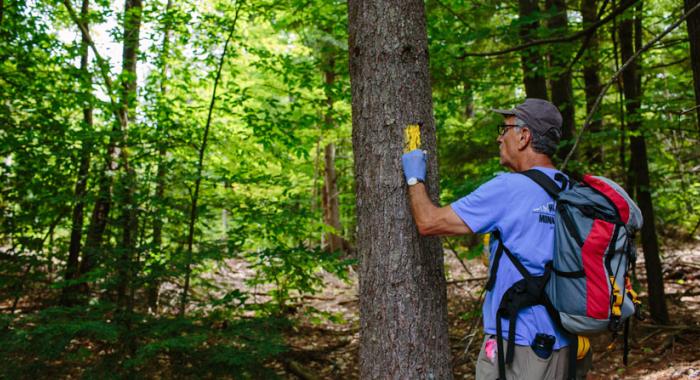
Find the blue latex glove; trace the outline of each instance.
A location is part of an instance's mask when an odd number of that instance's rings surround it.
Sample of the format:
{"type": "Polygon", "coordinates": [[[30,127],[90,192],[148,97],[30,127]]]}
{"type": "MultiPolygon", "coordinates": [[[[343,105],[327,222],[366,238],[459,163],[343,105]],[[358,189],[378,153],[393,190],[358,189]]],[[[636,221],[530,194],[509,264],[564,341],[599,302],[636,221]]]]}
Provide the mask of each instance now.
{"type": "Polygon", "coordinates": [[[407,181],[411,178],[415,178],[419,181],[423,182],[425,180],[426,172],[426,155],[424,151],[420,149],[416,149],[407,153],[403,154],[402,159],[402,164],[405,177],[407,181]]]}

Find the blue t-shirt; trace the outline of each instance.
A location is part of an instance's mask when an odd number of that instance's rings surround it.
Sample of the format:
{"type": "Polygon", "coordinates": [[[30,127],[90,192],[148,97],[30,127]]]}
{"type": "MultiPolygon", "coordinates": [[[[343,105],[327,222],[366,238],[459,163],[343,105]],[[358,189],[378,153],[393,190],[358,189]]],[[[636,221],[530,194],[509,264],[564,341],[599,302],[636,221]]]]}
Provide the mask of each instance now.
{"type": "MultiPolygon", "coordinates": [[[[474,233],[487,233],[498,230],[506,247],[514,254],[531,274],[536,276],[543,275],[545,264],[553,259],[554,241],[554,201],[540,186],[526,176],[515,173],[504,173],[487,182],[468,195],[451,204],[452,209],[474,233]]],[[[515,344],[530,346],[538,332],[556,336],[554,350],[568,345],[568,341],[555,327],[544,306],[538,305],[522,309],[517,315],[515,344]]],[[[486,294],[483,310],[484,331],[488,334],[496,335],[496,314],[503,294],[516,282],[523,278],[507,256],[502,254],[493,289],[486,294]]],[[[555,174],[560,172],[555,169],[535,167],[553,179],[555,174]]],[[[497,244],[493,238],[490,250],[490,265],[492,265],[497,244]]],[[[503,337],[508,338],[508,319],[502,319],[503,337]]]]}

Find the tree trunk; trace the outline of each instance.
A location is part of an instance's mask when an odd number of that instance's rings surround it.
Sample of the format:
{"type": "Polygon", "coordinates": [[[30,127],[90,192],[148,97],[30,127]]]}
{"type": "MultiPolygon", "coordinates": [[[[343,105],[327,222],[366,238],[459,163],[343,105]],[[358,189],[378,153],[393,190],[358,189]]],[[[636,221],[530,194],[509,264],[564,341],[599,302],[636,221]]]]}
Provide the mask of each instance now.
{"type": "Polygon", "coordinates": [[[135,122],[137,75],[136,69],[138,56],[142,9],[141,0],[126,0],[124,11],[124,35],[122,61],[122,89],[120,107],[121,118],[126,124],[122,126],[121,141],[122,147],[121,151],[122,179],[120,185],[122,208],[121,222],[122,226],[122,239],[119,251],[117,289],[117,303],[120,308],[130,311],[133,306],[133,301],[129,295],[128,289],[133,275],[133,255],[135,250],[137,226],[137,207],[134,197],[134,189],[136,185],[136,175],[134,170],[129,164],[127,135],[129,124],[135,122]]]}
{"type": "MultiPolygon", "coordinates": [[[[697,11],[686,19],[690,50],[691,65],[693,74],[695,101],[697,120],[697,126],[700,131],[700,11],[697,11]]],[[[685,0],[685,11],[688,12],[692,8],[698,4],[700,0],[685,0]]]]}
{"type": "MultiPolygon", "coordinates": [[[[68,256],[64,280],[69,281],[77,279],[80,274],[80,265],[79,261],[84,218],[84,199],[86,191],[92,148],[92,138],[85,137],[82,142],[80,160],[74,194],[75,198],[72,215],[72,223],[68,256]]],[[[86,36],[82,35],[80,68],[82,79],[81,83],[83,87],[87,104],[83,110],[83,128],[86,137],[93,133],[93,111],[91,103],[88,99],[91,93],[92,82],[88,68],[89,60],[89,48],[86,36]]],[[[62,288],[61,304],[65,306],[73,305],[77,301],[79,290],[78,285],[69,285],[62,288]]],[[[81,18],[84,25],[88,25],[89,0],[83,0],[81,8],[81,18]]]]}
{"type": "MultiPolygon", "coordinates": [[[[622,86],[622,77],[618,76],[615,80],[618,93],[618,97],[619,127],[619,148],[618,152],[619,160],[619,166],[621,173],[620,177],[622,177],[624,181],[624,188],[629,194],[633,194],[634,190],[631,185],[629,173],[627,169],[626,158],[626,125],[624,97],[624,92],[622,86]]],[[[612,23],[611,37],[615,68],[615,72],[618,72],[621,64],[620,61],[620,55],[618,45],[618,40],[620,28],[617,24],[617,18],[613,18],[612,23]]],[[[616,7],[616,1],[612,0],[612,6],[614,10],[616,7]]]]}
{"type": "MultiPolygon", "coordinates": [[[[338,234],[341,230],[338,195],[337,176],[335,168],[335,143],[329,142],[324,148],[324,185],[322,195],[323,217],[324,223],[332,228],[337,232],[324,234],[323,238],[325,249],[330,252],[334,252],[343,249],[343,238],[338,234]]],[[[326,60],[324,71],[326,90],[326,101],[327,109],[325,117],[325,129],[330,130],[335,128],[333,117],[333,102],[332,87],[335,81],[335,60],[331,57],[326,60]]]]}
{"type": "Polygon", "coordinates": [[[350,69],[352,97],[353,144],[356,187],[357,249],[360,261],[359,278],[360,310],[360,379],[452,379],[447,325],[446,288],[440,239],[419,236],[410,211],[407,191],[400,162],[403,145],[404,128],[409,124],[421,124],[422,149],[428,150],[427,188],[433,202],[438,200],[437,149],[431,97],[428,50],[424,4],[419,0],[390,1],[374,0],[348,1],[350,69]]]}
{"type": "MultiPolygon", "coordinates": [[[[157,255],[160,255],[162,250],[162,235],[163,223],[162,219],[163,209],[163,201],[165,193],[165,184],[167,163],[166,162],[167,151],[166,146],[167,137],[166,128],[166,123],[160,118],[157,125],[158,162],[156,177],[155,201],[156,205],[155,214],[153,222],[153,233],[152,238],[153,248],[157,255]]],[[[166,21],[164,25],[162,49],[160,59],[161,68],[160,89],[160,97],[159,106],[164,105],[167,92],[167,86],[168,64],[170,44],[170,34],[172,27],[172,19],[169,17],[172,9],[172,0],[168,0],[165,8],[166,21]]],[[[151,276],[146,285],[147,305],[153,313],[157,314],[160,282],[159,280],[161,267],[153,268],[151,276]]]]}
{"type": "MultiPolygon", "coordinates": [[[[656,233],[654,212],[653,208],[645,138],[640,129],[642,121],[639,111],[641,104],[641,77],[638,71],[638,64],[635,60],[622,74],[623,82],[623,91],[625,96],[628,119],[628,127],[632,134],[630,138],[630,163],[632,183],[644,220],[641,239],[644,253],[647,276],[650,312],[653,319],[659,323],[667,323],[669,319],[665,300],[663,279],[659,254],[659,247],[656,233]]],[[[625,19],[620,26],[620,44],[622,61],[626,61],[634,54],[635,46],[639,48],[641,37],[641,13],[638,7],[635,19],[625,19]]]]}
{"type": "MultiPolygon", "coordinates": [[[[123,111],[119,109],[114,112],[115,118],[104,158],[104,168],[98,179],[98,193],[91,216],[80,266],[80,274],[85,275],[94,269],[97,264],[98,254],[103,244],[103,236],[105,232],[112,207],[114,178],[119,166],[119,162],[123,155],[123,135],[127,125],[127,121],[123,111]]],[[[111,79],[104,73],[108,72],[107,64],[97,56],[98,63],[102,72],[106,87],[114,108],[116,108],[113,98],[113,90],[111,86],[111,79]]],[[[90,292],[87,283],[83,283],[80,290],[86,295],[90,292]]],[[[64,1],[69,10],[70,1],[64,1]]],[[[82,33],[87,33],[86,27],[82,33]]]]}
{"type": "Polygon", "coordinates": [[[463,115],[465,121],[473,117],[474,117],[474,94],[469,82],[464,80],[462,84],[463,90],[463,107],[464,111],[463,115]]]}
{"type": "MultiPolygon", "coordinates": [[[[83,257],[80,264],[80,274],[84,275],[90,272],[97,264],[97,255],[102,246],[103,235],[105,231],[111,207],[112,199],[112,176],[107,173],[112,172],[116,170],[116,163],[115,156],[118,150],[114,144],[114,140],[111,136],[108,144],[107,153],[105,160],[105,167],[99,178],[98,189],[98,195],[92,212],[85,243],[83,251],[83,257]]],[[[82,284],[81,290],[86,296],[90,288],[86,284],[82,284]]]]}
{"type": "MultiPolygon", "coordinates": [[[[546,79],[544,73],[544,62],[537,46],[522,51],[521,55],[521,59],[525,89],[528,98],[533,98],[548,99],[546,79]]],[[[519,18],[524,19],[533,16],[534,13],[539,12],[538,0],[519,0],[519,18]]],[[[534,39],[532,35],[535,30],[539,28],[539,21],[535,20],[521,25],[519,32],[522,42],[526,43],[534,39]]]]}
{"type": "MultiPolygon", "coordinates": [[[[601,84],[599,74],[600,65],[598,60],[599,52],[599,44],[597,31],[593,31],[588,41],[588,46],[583,65],[584,89],[586,104],[586,110],[587,114],[591,112],[596,99],[601,90],[601,84]]],[[[595,135],[602,130],[602,118],[594,116],[589,126],[590,133],[593,137],[593,143],[588,144],[585,153],[587,161],[594,164],[602,164],[604,157],[603,144],[597,143],[595,135]]],[[[597,21],[597,0],[581,0],[581,12],[583,20],[583,28],[585,29],[597,21]]]]}
{"type": "Polygon", "coordinates": [[[197,209],[205,153],[207,145],[208,136],[211,124],[213,112],[215,105],[217,89],[218,87],[229,44],[235,32],[237,20],[242,3],[238,3],[236,7],[235,15],[218,64],[216,76],[214,81],[212,94],[209,106],[207,120],[204,129],[202,142],[199,147],[198,158],[196,169],[195,186],[192,199],[188,229],[187,249],[185,261],[185,276],[179,311],[180,316],[184,316],[186,311],[187,306],[193,256],[193,248],[195,236],[195,227],[198,215],[198,207],[197,209]]]}
{"type": "MultiPolygon", "coordinates": [[[[573,144],[575,117],[575,110],[574,106],[571,73],[568,69],[568,63],[570,59],[569,54],[565,53],[565,49],[554,49],[549,53],[551,76],[550,85],[552,102],[560,111],[563,119],[562,130],[561,143],[557,152],[558,156],[563,160],[568,154],[573,144]]],[[[549,19],[549,28],[555,30],[560,35],[566,35],[568,32],[568,19],[566,11],[566,0],[547,0],[547,8],[551,10],[556,8],[556,14],[549,19]]]]}

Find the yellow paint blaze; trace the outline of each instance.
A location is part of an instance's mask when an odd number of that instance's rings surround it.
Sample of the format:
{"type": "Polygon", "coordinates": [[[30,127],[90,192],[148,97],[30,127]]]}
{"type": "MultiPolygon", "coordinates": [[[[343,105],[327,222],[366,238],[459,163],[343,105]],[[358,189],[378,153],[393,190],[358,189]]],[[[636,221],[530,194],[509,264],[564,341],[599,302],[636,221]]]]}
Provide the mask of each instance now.
{"type": "Polygon", "coordinates": [[[420,135],[420,126],[415,124],[409,124],[405,129],[405,144],[404,151],[409,152],[416,149],[419,149],[421,144],[420,135]]]}

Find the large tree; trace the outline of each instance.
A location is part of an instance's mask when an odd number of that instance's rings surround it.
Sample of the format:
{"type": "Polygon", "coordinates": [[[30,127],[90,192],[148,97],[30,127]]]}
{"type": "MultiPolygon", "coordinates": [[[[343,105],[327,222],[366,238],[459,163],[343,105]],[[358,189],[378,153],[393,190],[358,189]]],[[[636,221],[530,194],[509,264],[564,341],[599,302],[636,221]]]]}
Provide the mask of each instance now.
{"type": "MultiPolygon", "coordinates": [[[[537,45],[521,51],[521,61],[523,73],[523,78],[527,97],[532,98],[548,99],[546,79],[544,73],[544,61],[537,45]]],[[[534,33],[539,27],[539,21],[538,21],[540,10],[537,0],[519,0],[519,33],[523,43],[527,43],[535,40],[534,33]]]]}
{"type": "Polygon", "coordinates": [[[423,147],[428,153],[427,187],[432,200],[437,201],[438,183],[435,128],[432,107],[425,11],[422,0],[351,0],[349,4],[349,42],[352,103],[353,147],[355,163],[357,229],[357,250],[360,261],[359,281],[360,303],[360,377],[370,379],[378,378],[409,379],[428,378],[443,379],[452,378],[447,327],[446,292],[441,243],[439,239],[420,237],[412,219],[400,162],[405,125],[421,123],[423,147]]]}
{"type": "MultiPolygon", "coordinates": [[[[641,232],[641,240],[644,253],[648,287],[650,312],[653,319],[660,323],[668,323],[668,314],[665,302],[664,289],[655,219],[651,193],[647,148],[644,134],[642,130],[642,117],[640,112],[642,91],[642,84],[638,61],[633,61],[622,74],[623,90],[628,118],[628,127],[631,133],[630,140],[630,175],[632,187],[636,194],[636,198],[644,219],[644,223],[641,232]]],[[[637,50],[641,49],[641,35],[642,31],[641,8],[641,2],[637,7],[634,17],[629,16],[620,23],[619,35],[622,61],[626,62],[637,50]]]]}
{"type": "MultiPolygon", "coordinates": [[[[586,114],[590,113],[593,109],[596,99],[602,88],[599,73],[600,66],[599,61],[599,39],[597,31],[593,30],[588,38],[583,65],[584,89],[586,104],[586,114]]],[[[596,22],[597,18],[597,0],[582,0],[580,6],[584,28],[588,27],[596,22]]],[[[587,146],[585,157],[588,161],[594,163],[603,163],[603,145],[595,141],[587,146]]],[[[589,130],[593,136],[602,129],[602,119],[596,116],[590,123],[589,130]]]]}
{"type": "MultiPolygon", "coordinates": [[[[550,52],[549,57],[551,68],[551,76],[550,80],[551,96],[552,103],[558,107],[562,115],[563,122],[562,127],[562,134],[561,138],[563,143],[558,152],[559,157],[563,159],[567,155],[571,148],[574,135],[575,109],[573,98],[573,93],[571,71],[567,68],[570,58],[567,49],[557,47],[550,52]]],[[[547,7],[553,15],[548,22],[548,26],[552,29],[564,35],[568,34],[568,19],[566,11],[566,0],[547,0],[547,7]]]]}

